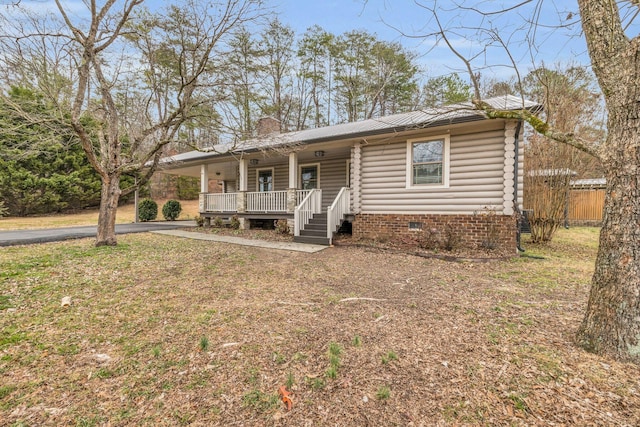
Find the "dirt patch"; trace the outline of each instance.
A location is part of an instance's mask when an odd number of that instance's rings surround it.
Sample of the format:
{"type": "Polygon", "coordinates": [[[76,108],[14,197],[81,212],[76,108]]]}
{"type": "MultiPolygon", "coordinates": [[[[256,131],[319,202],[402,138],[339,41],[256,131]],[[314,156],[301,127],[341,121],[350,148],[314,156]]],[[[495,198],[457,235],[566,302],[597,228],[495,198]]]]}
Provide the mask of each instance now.
{"type": "Polygon", "coordinates": [[[280,242],[293,242],[293,235],[280,233],[275,230],[251,229],[246,230],[238,229],[233,229],[229,227],[191,227],[183,229],[186,231],[229,236],[257,240],[262,240],[280,242]]]}
{"type": "Polygon", "coordinates": [[[379,248],[337,246],[312,255],[150,235],[126,235],[117,248],[92,248],[90,240],[11,248],[0,253],[1,309],[0,373],[0,425],[216,425],[225,426],[400,425],[638,425],[640,421],[640,371],[636,365],[622,364],[585,353],[572,343],[585,306],[595,249],[570,235],[552,246],[527,249],[545,259],[519,258],[492,262],[449,262],[397,253],[379,248]],[[293,410],[287,411],[277,392],[284,384],[292,394],[293,410]],[[72,304],[64,309],[60,303],[63,296],[70,296],[72,304]]]}

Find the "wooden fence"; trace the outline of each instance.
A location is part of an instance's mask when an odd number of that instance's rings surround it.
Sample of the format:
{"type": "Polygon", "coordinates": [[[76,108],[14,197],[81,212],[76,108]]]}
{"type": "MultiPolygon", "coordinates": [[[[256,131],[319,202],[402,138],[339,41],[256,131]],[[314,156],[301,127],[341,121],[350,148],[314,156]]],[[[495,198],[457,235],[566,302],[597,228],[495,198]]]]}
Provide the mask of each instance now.
{"type": "Polygon", "coordinates": [[[569,206],[569,221],[574,225],[597,225],[602,219],[604,200],[604,189],[573,189],[570,191],[569,206]]]}

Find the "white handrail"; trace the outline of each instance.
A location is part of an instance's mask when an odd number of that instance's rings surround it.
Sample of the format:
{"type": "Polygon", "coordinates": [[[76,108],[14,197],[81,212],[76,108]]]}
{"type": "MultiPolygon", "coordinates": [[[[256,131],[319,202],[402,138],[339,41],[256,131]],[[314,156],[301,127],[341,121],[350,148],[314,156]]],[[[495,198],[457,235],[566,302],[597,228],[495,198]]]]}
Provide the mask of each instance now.
{"type": "Polygon", "coordinates": [[[300,205],[302,202],[308,195],[312,190],[310,189],[308,190],[297,190],[296,193],[296,206],[300,205]]]}
{"type": "Polygon", "coordinates": [[[350,189],[347,187],[343,187],[340,191],[327,211],[327,237],[331,243],[333,235],[340,225],[341,220],[350,210],[350,189]]]}
{"type": "Polygon", "coordinates": [[[299,236],[301,231],[309,222],[313,215],[321,212],[322,190],[316,189],[312,189],[295,209],[294,214],[294,235],[299,236]]]}

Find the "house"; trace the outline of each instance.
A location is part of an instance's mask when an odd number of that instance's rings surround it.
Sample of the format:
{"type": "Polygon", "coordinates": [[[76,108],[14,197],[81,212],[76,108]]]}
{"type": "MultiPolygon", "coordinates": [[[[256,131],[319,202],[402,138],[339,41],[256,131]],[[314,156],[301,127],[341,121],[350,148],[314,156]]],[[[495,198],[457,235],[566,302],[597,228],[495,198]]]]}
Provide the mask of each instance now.
{"type": "MultiPolygon", "coordinates": [[[[258,137],[231,149],[224,148],[207,152],[193,151],[161,159],[161,172],[197,177],[201,179],[200,215],[207,218],[237,215],[246,229],[282,218],[290,222],[297,241],[329,244],[335,231],[345,221],[351,222],[353,236],[384,239],[412,237],[424,230],[451,230],[462,235],[466,244],[475,246],[489,243],[516,247],[516,212],[522,203],[523,149],[519,140],[523,124],[518,120],[490,119],[467,104],[399,114],[357,122],[279,134],[274,119],[262,119],[258,137]],[[220,182],[222,193],[208,193],[209,179],[220,182]]],[[[516,110],[524,108],[535,109],[537,105],[512,96],[487,99],[494,108],[516,110]]]]}

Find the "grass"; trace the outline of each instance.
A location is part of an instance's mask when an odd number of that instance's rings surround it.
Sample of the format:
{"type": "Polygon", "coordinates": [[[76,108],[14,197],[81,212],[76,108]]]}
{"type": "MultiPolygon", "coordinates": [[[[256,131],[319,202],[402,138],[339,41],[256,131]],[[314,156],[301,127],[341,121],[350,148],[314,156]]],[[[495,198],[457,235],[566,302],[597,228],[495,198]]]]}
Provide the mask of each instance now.
{"type": "Polygon", "coordinates": [[[252,390],[244,395],[242,399],[243,405],[251,408],[259,412],[265,412],[274,409],[279,406],[279,398],[277,394],[271,394],[265,393],[259,390],[252,390]]]}
{"type": "Polygon", "coordinates": [[[389,398],[391,394],[391,389],[387,386],[382,386],[377,390],[376,394],[376,398],[379,400],[385,400],[389,398]]]}
{"type": "Polygon", "coordinates": [[[357,335],[355,335],[352,340],[352,345],[355,347],[360,347],[362,344],[362,340],[361,336],[357,335]]]}
{"type": "Polygon", "coordinates": [[[328,348],[329,364],[329,368],[325,372],[325,377],[331,379],[335,380],[338,375],[338,370],[341,365],[341,361],[340,357],[343,352],[343,347],[338,343],[334,342],[330,342],[328,348]]]}
{"type": "Polygon", "coordinates": [[[360,248],[331,248],[316,254],[289,253],[147,234],[121,236],[117,248],[93,248],[91,239],[1,249],[0,255],[0,417],[5,425],[149,425],[164,424],[233,425],[274,425],[285,412],[276,392],[283,385],[293,392],[294,409],[286,415],[288,425],[361,425],[363,403],[379,425],[406,425],[410,419],[450,425],[537,425],[542,420],[555,424],[572,424],[575,417],[584,425],[640,425],[640,398],[636,392],[640,374],[637,367],[590,355],[576,347],[572,338],[582,318],[593,270],[597,235],[593,229],[563,230],[549,246],[525,244],[528,253],[540,256],[485,263],[455,263],[360,248]],[[343,295],[375,299],[344,302],[326,296],[343,295]],[[66,310],[59,306],[62,297],[69,296],[74,303],[66,310]],[[98,354],[108,354],[108,361],[96,360],[98,354]]]}
{"type": "Polygon", "coordinates": [[[382,356],[382,363],[384,364],[388,364],[389,362],[398,360],[398,358],[397,354],[393,351],[390,351],[388,352],[382,356]]]}
{"type": "Polygon", "coordinates": [[[202,336],[199,341],[199,347],[201,351],[207,351],[209,348],[209,341],[207,337],[206,336],[202,336]]]}
{"type": "MultiPolygon", "coordinates": [[[[98,220],[99,211],[96,209],[89,209],[79,213],[65,214],[60,214],[41,216],[17,217],[0,217],[0,230],[13,230],[47,228],[55,228],[77,226],[96,225],[98,220]]],[[[182,220],[193,219],[199,215],[197,199],[196,200],[180,201],[182,210],[177,220],[182,220]]],[[[134,204],[127,204],[118,208],[116,219],[116,223],[130,223],[134,222],[135,216],[134,204]]],[[[161,210],[166,200],[157,200],[159,211],[159,215],[157,220],[163,220],[161,210]]]]}

